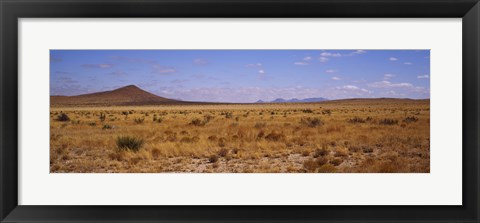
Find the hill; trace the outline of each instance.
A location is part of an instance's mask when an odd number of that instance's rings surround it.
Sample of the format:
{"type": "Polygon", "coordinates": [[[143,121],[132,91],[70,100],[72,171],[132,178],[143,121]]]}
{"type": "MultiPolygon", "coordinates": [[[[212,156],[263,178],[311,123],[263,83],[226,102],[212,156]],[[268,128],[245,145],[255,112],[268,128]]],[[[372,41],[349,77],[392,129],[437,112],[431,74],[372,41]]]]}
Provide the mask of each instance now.
{"type": "Polygon", "coordinates": [[[147,105],[170,104],[175,104],[190,103],[166,98],[158,96],[141,89],[134,85],[130,85],[128,86],[122,87],[114,90],[74,96],[50,96],[50,103],[52,106],[73,105],[79,106],[83,105],[88,106],[110,106],[133,105],[147,105]]]}

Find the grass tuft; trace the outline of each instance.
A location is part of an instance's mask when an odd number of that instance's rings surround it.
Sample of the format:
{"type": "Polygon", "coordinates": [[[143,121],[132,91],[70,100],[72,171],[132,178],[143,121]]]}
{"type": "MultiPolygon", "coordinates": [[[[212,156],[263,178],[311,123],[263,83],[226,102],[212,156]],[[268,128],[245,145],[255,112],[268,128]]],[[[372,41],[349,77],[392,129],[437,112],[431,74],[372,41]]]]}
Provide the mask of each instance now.
{"type": "Polygon", "coordinates": [[[117,138],[116,142],[118,150],[123,151],[127,150],[136,152],[137,151],[143,146],[144,142],[144,140],[136,137],[126,136],[121,136],[117,138]]]}

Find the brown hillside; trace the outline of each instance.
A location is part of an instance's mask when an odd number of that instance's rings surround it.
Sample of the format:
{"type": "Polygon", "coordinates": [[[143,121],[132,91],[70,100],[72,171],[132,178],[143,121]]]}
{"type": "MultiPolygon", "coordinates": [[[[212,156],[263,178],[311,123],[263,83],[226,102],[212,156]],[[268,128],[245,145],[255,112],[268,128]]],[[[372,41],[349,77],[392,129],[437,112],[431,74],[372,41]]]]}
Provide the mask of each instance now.
{"type": "Polygon", "coordinates": [[[114,90],[74,96],[50,96],[51,101],[50,102],[52,106],[73,105],[83,105],[102,106],[125,105],[145,105],[168,104],[175,104],[184,103],[184,102],[161,97],[148,92],[141,89],[133,85],[131,85],[120,88],[114,90]]]}

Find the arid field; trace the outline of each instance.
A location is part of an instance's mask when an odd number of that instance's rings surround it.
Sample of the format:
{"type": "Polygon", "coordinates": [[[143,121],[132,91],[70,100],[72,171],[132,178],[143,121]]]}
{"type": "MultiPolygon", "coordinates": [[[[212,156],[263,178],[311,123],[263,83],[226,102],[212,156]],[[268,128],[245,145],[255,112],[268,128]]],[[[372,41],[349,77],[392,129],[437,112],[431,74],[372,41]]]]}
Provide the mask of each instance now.
{"type": "Polygon", "coordinates": [[[430,173],[430,100],[377,99],[358,99],[308,103],[258,104],[204,104],[137,106],[84,107],[71,105],[59,107],[52,106],[50,114],[50,172],[55,173],[136,173],[140,172],[155,173],[175,172],[232,173],[329,173],[334,172],[357,173],[430,173]]]}

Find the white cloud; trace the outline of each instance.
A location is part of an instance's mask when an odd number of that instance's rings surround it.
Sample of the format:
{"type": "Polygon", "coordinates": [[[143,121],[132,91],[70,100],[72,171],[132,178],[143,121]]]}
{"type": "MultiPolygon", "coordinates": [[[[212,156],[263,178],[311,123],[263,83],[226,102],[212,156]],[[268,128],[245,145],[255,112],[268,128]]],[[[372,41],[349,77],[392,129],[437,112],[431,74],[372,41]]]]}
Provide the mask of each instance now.
{"type": "Polygon", "coordinates": [[[388,59],[391,61],[397,61],[398,59],[399,58],[391,57],[388,59]]]}
{"type": "Polygon", "coordinates": [[[395,77],[395,75],[393,74],[384,74],[384,79],[389,79],[395,77]]]}
{"type": "Polygon", "coordinates": [[[391,88],[400,87],[409,88],[413,87],[413,85],[409,83],[393,83],[389,81],[383,80],[385,81],[376,82],[369,84],[369,87],[380,88],[391,88]]]}
{"type": "Polygon", "coordinates": [[[421,75],[416,77],[419,79],[428,79],[429,77],[429,75],[421,75]]]}
{"type": "Polygon", "coordinates": [[[362,54],[366,53],[366,51],[364,50],[357,50],[352,53],[351,54],[351,55],[362,54]]]}
{"type": "Polygon", "coordinates": [[[353,56],[366,53],[366,51],[362,50],[356,50],[350,53],[344,54],[339,53],[323,52],[321,53],[319,58],[318,58],[321,63],[326,62],[331,58],[336,58],[348,56],[353,56]]]}
{"type": "Polygon", "coordinates": [[[335,80],[337,81],[342,79],[340,78],[335,76],[330,79],[335,80]]]}
{"type": "Polygon", "coordinates": [[[295,65],[304,66],[309,65],[309,60],[310,62],[313,58],[309,56],[304,57],[302,60],[304,61],[294,62],[295,65]]]}
{"type": "Polygon", "coordinates": [[[414,63],[408,62],[404,62],[405,65],[412,65],[414,63]]]}
{"type": "Polygon", "coordinates": [[[343,56],[339,53],[338,53],[322,52],[320,55],[320,56],[325,57],[339,57],[343,56]]]}
{"type": "Polygon", "coordinates": [[[337,89],[342,90],[358,92],[369,93],[370,93],[372,92],[366,89],[362,88],[352,85],[344,85],[346,86],[337,87],[337,89]]]}
{"type": "Polygon", "coordinates": [[[337,71],[333,69],[329,69],[324,72],[328,73],[336,73],[337,71]]]}
{"type": "Polygon", "coordinates": [[[327,62],[329,59],[326,57],[321,57],[320,56],[319,61],[323,63],[323,62],[327,62]]]}
{"type": "Polygon", "coordinates": [[[261,74],[265,74],[265,71],[262,69],[261,69],[257,71],[259,72],[257,73],[261,74]]]}
{"type": "Polygon", "coordinates": [[[309,64],[306,62],[294,62],[294,65],[304,66],[309,64]]]}
{"type": "Polygon", "coordinates": [[[320,54],[319,61],[323,63],[328,61],[330,57],[339,57],[343,56],[339,53],[338,53],[323,52],[320,54]]]}

